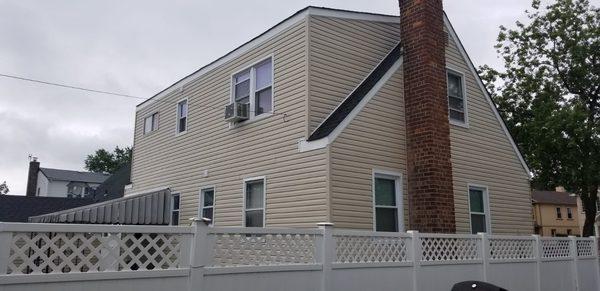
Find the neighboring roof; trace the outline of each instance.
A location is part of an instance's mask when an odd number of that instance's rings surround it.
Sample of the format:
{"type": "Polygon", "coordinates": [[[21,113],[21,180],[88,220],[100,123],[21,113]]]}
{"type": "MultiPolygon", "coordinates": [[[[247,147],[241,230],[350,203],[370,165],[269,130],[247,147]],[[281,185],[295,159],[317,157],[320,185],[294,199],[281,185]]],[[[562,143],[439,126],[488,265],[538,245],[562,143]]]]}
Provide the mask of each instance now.
{"type": "Polygon", "coordinates": [[[354,110],[367,94],[373,89],[375,85],[392,67],[394,63],[400,59],[401,55],[401,45],[399,42],[376,67],[371,72],[334,110],[313,132],[306,141],[314,141],[326,137],[335,130],[342,121],[354,110]]]}
{"type": "Polygon", "coordinates": [[[114,224],[137,225],[168,225],[170,222],[171,196],[169,188],[137,195],[130,195],[125,197],[56,212],[30,217],[28,221],[39,223],[69,223],[92,224],[114,224]]]}
{"type": "Polygon", "coordinates": [[[569,205],[576,205],[577,201],[576,197],[570,193],[566,192],[547,191],[543,191],[534,190],[532,193],[532,198],[534,203],[543,204],[569,205]]]}
{"type": "Polygon", "coordinates": [[[105,181],[109,176],[109,175],[101,173],[85,172],[68,170],[45,168],[40,168],[40,170],[48,179],[64,181],[72,181],[94,183],[101,183],[105,181]]]}
{"type": "Polygon", "coordinates": [[[124,197],[124,187],[130,183],[131,167],[129,163],[119,169],[108,178],[94,190],[94,198],[95,202],[99,202],[124,197]]]}
{"type": "Polygon", "coordinates": [[[27,222],[29,217],[63,210],[87,205],[93,203],[93,200],[85,198],[73,198],[51,197],[39,197],[8,195],[0,195],[0,221],[5,222],[27,222]]]}

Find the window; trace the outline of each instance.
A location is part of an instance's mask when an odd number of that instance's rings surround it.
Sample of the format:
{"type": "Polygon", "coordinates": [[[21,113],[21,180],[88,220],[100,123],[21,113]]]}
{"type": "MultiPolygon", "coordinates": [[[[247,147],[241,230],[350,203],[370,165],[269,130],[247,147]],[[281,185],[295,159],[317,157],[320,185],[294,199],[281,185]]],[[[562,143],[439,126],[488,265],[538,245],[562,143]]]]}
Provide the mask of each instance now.
{"type": "Polygon", "coordinates": [[[265,178],[260,178],[258,179],[249,179],[244,182],[244,201],[244,227],[264,227],[264,216],[265,194],[265,178]]]}
{"type": "Polygon", "coordinates": [[[401,204],[400,195],[400,180],[399,176],[376,173],[374,176],[373,186],[374,196],[374,221],[375,231],[396,232],[403,230],[401,222],[402,217],[400,209],[401,204]]]}
{"type": "Polygon", "coordinates": [[[180,211],[180,194],[172,194],[171,197],[171,225],[179,225],[180,211]]]}
{"type": "Polygon", "coordinates": [[[145,118],[144,123],[144,134],[149,133],[158,129],[158,113],[155,113],[145,118]]]}
{"type": "Polygon", "coordinates": [[[567,218],[569,219],[573,219],[573,215],[572,210],[571,208],[567,208],[567,218]]]}
{"type": "Polygon", "coordinates": [[[554,237],[556,236],[556,229],[551,229],[551,236],[554,237]]]}
{"type": "Polygon", "coordinates": [[[571,229],[567,229],[567,234],[568,236],[572,235],[572,230],[571,229]]]}
{"type": "Polygon", "coordinates": [[[177,133],[182,133],[187,131],[187,125],[188,107],[188,103],[187,99],[178,102],[177,107],[177,133]]]}
{"type": "Polygon", "coordinates": [[[474,235],[480,232],[489,232],[489,220],[487,206],[487,189],[483,187],[479,187],[469,186],[469,202],[470,210],[471,230],[474,235]]]}
{"type": "Polygon", "coordinates": [[[272,91],[273,75],[272,60],[270,58],[238,73],[233,76],[233,101],[236,102],[249,104],[250,112],[250,118],[258,116],[262,114],[272,112],[273,106],[272,91]]]}
{"type": "Polygon", "coordinates": [[[200,191],[200,196],[201,194],[200,201],[200,217],[205,218],[207,218],[211,220],[211,224],[214,224],[214,195],[215,193],[214,188],[205,188],[200,191]]]}
{"type": "Polygon", "coordinates": [[[465,92],[463,80],[463,76],[460,74],[453,71],[447,71],[447,85],[449,108],[449,118],[451,121],[455,121],[461,124],[466,124],[466,111],[465,92]]]}
{"type": "Polygon", "coordinates": [[[558,219],[562,219],[561,207],[560,209],[560,207],[556,207],[556,218],[558,219]]]}

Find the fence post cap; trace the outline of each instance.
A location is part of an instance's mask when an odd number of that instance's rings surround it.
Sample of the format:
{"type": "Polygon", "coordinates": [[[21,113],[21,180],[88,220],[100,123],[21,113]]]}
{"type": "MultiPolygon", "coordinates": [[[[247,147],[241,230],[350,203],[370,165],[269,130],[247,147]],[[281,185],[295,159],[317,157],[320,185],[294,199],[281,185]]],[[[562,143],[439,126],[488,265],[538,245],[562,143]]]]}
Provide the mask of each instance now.
{"type": "Polygon", "coordinates": [[[409,233],[413,234],[412,233],[416,234],[420,232],[416,230],[408,230],[405,232],[409,233]]]}
{"type": "Polygon", "coordinates": [[[328,222],[321,222],[316,224],[318,225],[316,226],[321,227],[333,227],[334,225],[334,223],[328,222]]]}
{"type": "Polygon", "coordinates": [[[211,221],[211,219],[207,218],[191,217],[193,218],[189,218],[189,221],[191,221],[191,224],[194,225],[198,225],[200,221],[201,222],[204,222],[205,225],[210,225],[211,221]]]}

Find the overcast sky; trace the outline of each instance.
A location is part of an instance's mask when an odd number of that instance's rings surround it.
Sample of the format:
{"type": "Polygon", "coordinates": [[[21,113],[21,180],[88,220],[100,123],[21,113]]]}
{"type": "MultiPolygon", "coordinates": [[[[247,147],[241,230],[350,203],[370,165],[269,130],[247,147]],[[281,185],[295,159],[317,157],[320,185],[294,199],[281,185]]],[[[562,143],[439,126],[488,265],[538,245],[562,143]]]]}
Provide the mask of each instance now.
{"type": "MultiPolygon", "coordinates": [[[[8,74],[145,97],[149,97],[198,68],[219,57],[308,5],[390,14],[398,15],[397,0],[333,0],[209,1],[205,0],[189,1],[106,1],[56,1],[0,0],[0,74],[8,74]]],[[[82,170],[85,156],[100,147],[128,146],[132,144],[135,109],[138,100],[33,84],[0,77],[0,183],[6,179],[12,194],[21,195],[25,193],[29,153],[39,158],[42,167],[82,170]]],[[[499,25],[513,23],[515,19],[521,18],[530,1],[524,0],[447,0],[444,7],[475,64],[500,65],[493,48],[499,25]]]]}

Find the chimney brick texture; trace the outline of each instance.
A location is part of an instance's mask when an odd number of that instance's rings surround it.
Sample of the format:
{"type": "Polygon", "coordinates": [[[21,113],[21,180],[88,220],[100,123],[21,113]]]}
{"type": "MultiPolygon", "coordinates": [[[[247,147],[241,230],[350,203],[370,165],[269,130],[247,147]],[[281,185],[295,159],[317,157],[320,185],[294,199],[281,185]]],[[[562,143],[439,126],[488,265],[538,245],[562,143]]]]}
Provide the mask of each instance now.
{"type": "Polygon", "coordinates": [[[444,32],[444,16],[442,0],[399,0],[401,20],[401,38],[403,49],[404,90],[405,100],[407,152],[407,181],[409,200],[409,229],[433,233],[455,233],[456,229],[455,216],[450,143],[450,131],[448,113],[445,49],[448,35],[444,32]]]}
{"type": "Polygon", "coordinates": [[[29,165],[28,178],[27,183],[26,196],[28,196],[32,197],[37,195],[37,188],[38,172],[40,167],[40,163],[36,160],[32,160],[29,165]]]}

